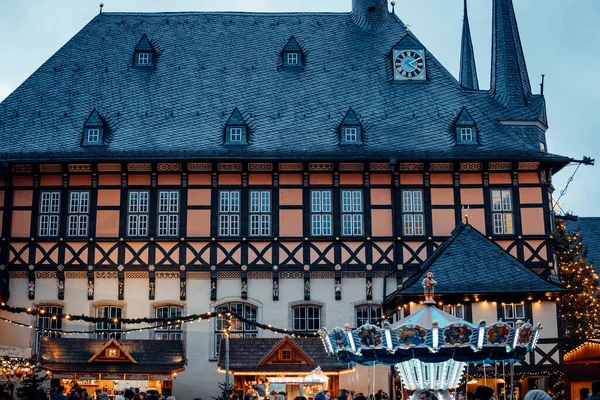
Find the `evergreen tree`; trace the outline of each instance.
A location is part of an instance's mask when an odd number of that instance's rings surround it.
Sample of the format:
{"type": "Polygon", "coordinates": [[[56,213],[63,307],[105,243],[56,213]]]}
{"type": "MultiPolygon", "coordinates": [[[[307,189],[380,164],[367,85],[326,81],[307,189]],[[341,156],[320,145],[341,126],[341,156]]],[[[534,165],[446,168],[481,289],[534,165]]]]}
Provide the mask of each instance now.
{"type": "Polygon", "coordinates": [[[556,219],[556,246],[560,279],[568,291],[561,298],[564,333],[567,350],[573,349],[589,339],[598,337],[598,326],[600,315],[600,291],[598,285],[598,277],[593,266],[587,260],[587,248],[583,243],[583,236],[580,232],[569,233],[563,220],[556,219]]]}
{"type": "Polygon", "coordinates": [[[41,386],[49,377],[40,367],[39,362],[34,359],[28,358],[9,358],[7,355],[2,361],[3,372],[5,375],[18,380],[18,397],[22,399],[38,399],[37,388],[41,386]]]}

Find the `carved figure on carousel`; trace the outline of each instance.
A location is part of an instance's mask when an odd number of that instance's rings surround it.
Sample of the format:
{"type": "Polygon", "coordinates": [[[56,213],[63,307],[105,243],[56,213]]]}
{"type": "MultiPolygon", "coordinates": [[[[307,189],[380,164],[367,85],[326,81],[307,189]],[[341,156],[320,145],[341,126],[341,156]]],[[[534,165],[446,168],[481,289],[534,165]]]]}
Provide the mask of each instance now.
{"type": "Polygon", "coordinates": [[[435,304],[434,297],[434,287],[438,284],[434,279],[434,274],[432,271],[428,271],[425,278],[422,281],[422,285],[424,289],[425,304],[435,304]]]}

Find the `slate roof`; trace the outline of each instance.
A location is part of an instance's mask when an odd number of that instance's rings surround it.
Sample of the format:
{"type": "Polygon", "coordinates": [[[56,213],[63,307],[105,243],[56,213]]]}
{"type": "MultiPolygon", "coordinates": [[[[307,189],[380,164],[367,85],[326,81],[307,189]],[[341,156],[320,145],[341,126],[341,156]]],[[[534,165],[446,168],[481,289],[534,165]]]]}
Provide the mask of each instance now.
{"type": "Polygon", "coordinates": [[[421,283],[427,271],[435,272],[434,278],[438,283],[436,287],[436,292],[442,294],[478,294],[501,293],[526,293],[563,291],[563,288],[547,281],[528,268],[498,245],[487,238],[469,224],[460,224],[453,232],[451,237],[444,242],[424,263],[419,274],[410,278],[395,295],[406,295],[423,294],[423,289],[421,283]]]}
{"type": "Polygon", "coordinates": [[[576,221],[566,221],[567,229],[570,232],[575,232],[579,231],[582,236],[583,244],[587,246],[587,259],[593,264],[597,274],[600,274],[600,217],[581,217],[576,221]]]}
{"type": "Polygon", "coordinates": [[[168,340],[164,341],[148,340],[118,340],[119,344],[136,360],[137,364],[118,362],[113,363],[107,362],[96,362],[88,363],[89,359],[107,343],[104,339],[45,338],[41,338],[39,357],[42,367],[53,371],[74,372],[152,373],[169,372],[182,369],[186,363],[185,352],[183,341],[168,340]]]}
{"type": "Polygon", "coordinates": [[[500,120],[537,120],[544,106],[543,96],[532,96],[526,106],[506,108],[486,91],[467,90],[427,51],[427,82],[392,82],[391,50],[402,38],[413,42],[400,18],[388,12],[381,14],[382,5],[378,5],[381,24],[361,19],[356,13],[250,13],[228,12],[130,13],[103,13],[96,16],[0,104],[0,160],[58,160],[138,158],[285,159],[311,158],[354,159],[509,159],[530,160],[551,159],[564,164],[568,159],[539,151],[539,132],[536,126],[517,128],[501,125],[500,120]],[[107,145],[91,148],[81,146],[82,126],[94,107],[101,114],[112,136],[107,145]],[[361,118],[367,139],[362,146],[340,146],[336,131],[350,106],[361,118]],[[253,133],[247,146],[223,146],[222,128],[236,106],[253,133]],[[464,106],[478,123],[479,146],[455,146],[453,124],[464,106]],[[304,67],[292,70],[280,68],[282,50],[292,35],[302,44],[304,67]],[[156,51],[155,68],[137,68],[132,65],[132,53],[145,33],[156,51]]]}
{"type": "MultiPolygon", "coordinates": [[[[314,362],[314,366],[308,365],[268,364],[258,367],[260,362],[283,338],[233,338],[229,340],[230,352],[230,358],[229,362],[230,368],[233,372],[240,371],[255,371],[263,373],[274,372],[297,372],[299,373],[310,372],[318,366],[325,372],[337,372],[345,368],[337,363],[337,359],[328,355],[325,350],[321,338],[292,338],[291,340],[314,362]]],[[[218,364],[221,368],[225,368],[225,354],[224,341],[222,341],[219,356],[218,364]]]]}

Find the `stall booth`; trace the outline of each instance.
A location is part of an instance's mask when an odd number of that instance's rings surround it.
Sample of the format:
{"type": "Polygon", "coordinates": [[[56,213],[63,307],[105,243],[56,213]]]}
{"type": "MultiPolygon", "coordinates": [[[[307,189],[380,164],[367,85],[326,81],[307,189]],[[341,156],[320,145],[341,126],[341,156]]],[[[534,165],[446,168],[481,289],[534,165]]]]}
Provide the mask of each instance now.
{"type": "Polygon", "coordinates": [[[184,345],[182,341],[129,340],[103,339],[45,338],[41,338],[40,355],[41,367],[51,373],[51,386],[64,386],[66,391],[75,386],[85,387],[90,394],[106,390],[110,399],[114,399],[117,392],[132,387],[148,392],[154,390],[161,394],[168,395],[172,394],[172,383],[178,373],[184,370],[185,364],[184,345]]]}
{"type": "Polygon", "coordinates": [[[592,382],[600,379],[600,340],[596,339],[592,339],[584,343],[575,349],[565,354],[564,358],[565,366],[565,376],[567,385],[566,396],[572,400],[580,397],[579,392],[580,388],[588,388],[591,392],[592,382]]]}
{"type": "MultiPolygon", "coordinates": [[[[329,390],[333,399],[339,390],[339,374],[354,371],[339,365],[336,360],[328,356],[319,338],[291,338],[286,336],[282,338],[243,338],[229,339],[229,362],[230,372],[234,377],[234,384],[237,390],[248,391],[261,378],[265,379],[267,393],[276,392],[286,392],[288,400],[299,396],[303,396],[310,400],[320,391],[329,390]]],[[[225,347],[225,341],[221,342],[218,364],[219,371],[225,373],[227,353],[225,347]]]]}

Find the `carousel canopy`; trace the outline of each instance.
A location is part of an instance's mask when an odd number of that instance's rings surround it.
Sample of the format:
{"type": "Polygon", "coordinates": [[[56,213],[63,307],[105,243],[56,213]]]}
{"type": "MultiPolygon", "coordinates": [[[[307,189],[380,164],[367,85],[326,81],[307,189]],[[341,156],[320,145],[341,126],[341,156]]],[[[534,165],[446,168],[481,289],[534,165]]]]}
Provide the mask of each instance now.
{"type": "Polygon", "coordinates": [[[405,325],[411,324],[418,325],[428,328],[432,328],[435,320],[438,324],[438,328],[444,328],[453,323],[461,323],[469,326],[473,328],[477,326],[474,324],[456,317],[437,308],[432,306],[426,306],[417,312],[406,317],[398,321],[391,325],[392,329],[405,325]]]}

